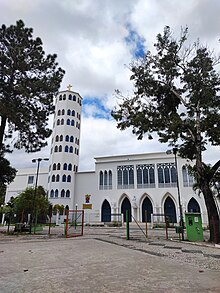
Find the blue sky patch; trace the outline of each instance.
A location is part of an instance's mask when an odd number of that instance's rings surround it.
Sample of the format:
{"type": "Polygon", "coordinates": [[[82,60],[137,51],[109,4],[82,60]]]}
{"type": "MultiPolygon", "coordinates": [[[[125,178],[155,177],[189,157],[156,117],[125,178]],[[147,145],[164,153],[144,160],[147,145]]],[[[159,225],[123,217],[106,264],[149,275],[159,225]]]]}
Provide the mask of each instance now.
{"type": "Polygon", "coordinates": [[[128,34],[125,38],[125,40],[126,44],[130,47],[130,50],[132,54],[135,58],[143,57],[145,54],[145,47],[144,42],[145,44],[145,39],[138,34],[135,30],[134,31],[129,23],[126,27],[128,31],[128,34]]]}
{"type": "MultiPolygon", "coordinates": [[[[103,104],[101,99],[96,97],[84,97],[83,100],[83,105],[82,110],[84,117],[91,117],[91,116],[98,119],[103,118],[101,119],[111,120],[112,118],[111,114],[111,110],[105,107],[105,105],[103,104]]],[[[107,98],[106,97],[102,97],[103,101],[107,98]]]]}

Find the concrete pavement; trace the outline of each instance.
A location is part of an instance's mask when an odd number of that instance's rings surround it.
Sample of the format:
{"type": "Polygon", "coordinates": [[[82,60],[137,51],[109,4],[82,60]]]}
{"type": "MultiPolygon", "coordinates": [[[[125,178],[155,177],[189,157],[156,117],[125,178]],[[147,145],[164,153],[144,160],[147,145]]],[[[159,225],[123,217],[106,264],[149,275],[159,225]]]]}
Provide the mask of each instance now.
{"type": "Polygon", "coordinates": [[[2,240],[0,244],[0,293],[23,292],[131,292],[220,292],[220,271],[205,269],[201,269],[188,263],[180,263],[175,259],[171,259],[159,256],[151,255],[137,250],[131,249],[118,245],[90,237],[85,236],[80,238],[62,239],[57,238],[51,239],[20,240],[16,239],[9,241],[2,240]]]}

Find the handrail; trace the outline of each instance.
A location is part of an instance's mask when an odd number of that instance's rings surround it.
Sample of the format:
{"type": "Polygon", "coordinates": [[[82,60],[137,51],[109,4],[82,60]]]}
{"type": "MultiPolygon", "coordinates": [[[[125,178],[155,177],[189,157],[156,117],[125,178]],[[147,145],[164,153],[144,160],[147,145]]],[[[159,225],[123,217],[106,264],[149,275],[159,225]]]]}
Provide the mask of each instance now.
{"type": "Polygon", "coordinates": [[[133,219],[141,231],[144,235],[147,240],[147,235],[146,234],[140,226],[134,217],[131,215],[133,219]]]}

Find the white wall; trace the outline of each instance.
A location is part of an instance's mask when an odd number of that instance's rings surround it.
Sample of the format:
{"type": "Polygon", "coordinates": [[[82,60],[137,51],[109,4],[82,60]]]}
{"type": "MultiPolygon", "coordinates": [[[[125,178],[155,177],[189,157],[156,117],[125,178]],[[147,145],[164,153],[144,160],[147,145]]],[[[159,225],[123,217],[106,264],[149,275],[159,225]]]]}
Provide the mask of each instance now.
{"type": "MultiPolygon", "coordinates": [[[[18,196],[18,194],[25,190],[28,187],[33,187],[35,186],[36,178],[36,168],[30,168],[28,169],[19,169],[16,176],[14,180],[11,184],[8,185],[5,200],[5,204],[9,201],[12,196],[14,197],[18,196]],[[33,184],[28,184],[28,177],[30,176],[34,176],[34,179],[33,184]]],[[[39,186],[43,186],[45,190],[47,190],[48,178],[48,169],[46,168],[40,168],[39,170],[38,177],[38,181],[37,185],[39,186]]]]}

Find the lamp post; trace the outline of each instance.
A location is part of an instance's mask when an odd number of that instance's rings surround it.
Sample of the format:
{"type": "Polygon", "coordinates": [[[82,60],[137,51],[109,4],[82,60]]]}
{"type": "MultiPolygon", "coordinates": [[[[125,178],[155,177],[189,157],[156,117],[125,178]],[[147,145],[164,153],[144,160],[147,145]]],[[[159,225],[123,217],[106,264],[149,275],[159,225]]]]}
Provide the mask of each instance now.
{"type": "MultiPolygon", "coordinates": [[[[32,159],[32,163],[36,163],[37,161],[37,167],[36,178],[34,191],[33,208],[33,212],[31,221],[30,226],[30,233],[31,235],[31,231],[33,223],[35,223],[36,219],[36,196],[38,180],[39,172],[40,163],[42,160],[46,161],[50,160],[47,158],[39,158],[35,159],[32,159]]],[[[35,224],[34,226],[34,235],[35,233],[35,224]]]]}
{"type": "Polygon", "coordinates": [[[182,241],[183,239],[184,241],[184,228],[183,213],[181,201],[180,192],[179,180],[178,173],[177,155],[177,153],[178,149],[174,147],[172,151],[168,151],[165,153],[169,154],[173,153],[174,155],[175,164],[176,172],[177,191],[178,195],[179,210],[180,214],[180,218],[179,225],[181,228],[182,241]]]}
{"type": "Polygon", "coordinates": [[[4,205],[2,203],[1,206],[1,224],[3,224],[4,223],[3,210],[4,205]]]}

